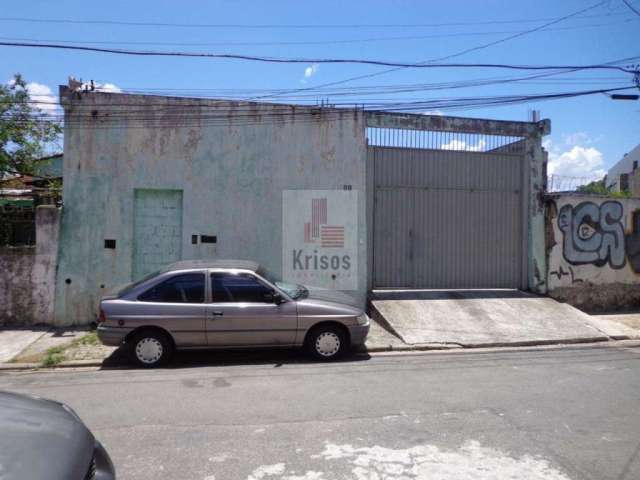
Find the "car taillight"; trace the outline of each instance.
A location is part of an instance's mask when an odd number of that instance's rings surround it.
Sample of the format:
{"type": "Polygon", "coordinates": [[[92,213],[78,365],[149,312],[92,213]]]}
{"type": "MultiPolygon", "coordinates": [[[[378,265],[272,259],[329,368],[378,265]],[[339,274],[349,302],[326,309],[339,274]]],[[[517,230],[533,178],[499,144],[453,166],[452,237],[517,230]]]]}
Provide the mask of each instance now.
{"type": "Polygon", "coordinates": [[[106,322],[107,318],[103,310],[101,308],[99,314],[97,321],[98,323],[102,323],[106,322]]]}

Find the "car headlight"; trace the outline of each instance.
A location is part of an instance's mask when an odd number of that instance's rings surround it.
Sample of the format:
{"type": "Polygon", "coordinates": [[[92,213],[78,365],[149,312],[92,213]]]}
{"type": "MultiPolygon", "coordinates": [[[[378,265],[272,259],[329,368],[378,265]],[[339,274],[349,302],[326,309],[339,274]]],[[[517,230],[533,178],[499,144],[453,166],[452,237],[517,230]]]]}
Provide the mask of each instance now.
{"type": "Polygon", "coordinates": [[[369,318],[366,313],[363,313],[363,314],[357,317],[357,321],[358,325],[365,325],[369,323],[369,318]]]}

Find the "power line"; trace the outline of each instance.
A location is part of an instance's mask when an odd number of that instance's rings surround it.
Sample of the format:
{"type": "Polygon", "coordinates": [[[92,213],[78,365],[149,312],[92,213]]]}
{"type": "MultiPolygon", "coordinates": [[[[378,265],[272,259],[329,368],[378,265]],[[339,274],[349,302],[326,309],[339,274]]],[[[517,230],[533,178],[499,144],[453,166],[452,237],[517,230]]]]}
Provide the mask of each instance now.
{"type": "MultiPolygon", "coordinates": [[[[119,127],[158,128],[181,126],[224,125],[255,125],[283,122],[295,115],[297,121],[313,121],[345,118],[353,108],[345,106],[333,108],[307,106],[297,110],[295,105],[271,104],[262,104],[269,109],[256,108],[256,103],[247,103],[218,102],[211,104],[194,103],[152,104],[112,103],[101,104],[108,109],[95,110],[100,104],[74,105],[74,110],[64,116],[58,113],[41,112],[29,118],[29,121],[52,122],[59,123],[64,121],[66,127],[91,128],[115,128],[119,127]]],[[[428,109],[451,110],[465,110],[594,95],[634,89],[634,87],[624,87],[538,94],[448,98],[401,102],[366,103],[356,108],[376,112],[400,112],[423,111],[428,109]]],[[[0,116],[4,119],[11,119],[24,122],[24,118],[7,113],[0,116]]]]}
{"type": "MultiPolygon", "coordinates": [[[[398,28],[429,28],[459,26],[494,25],[544,22],[554,20],[553,18],[548,18],[476,21],[472,22],[459,22],[399,24],[236,24],[226,24],[222,23],[216,24],[205,24],[158,22],[124,21],[93,19],[59,19],[24,17],[0,17],[0,21],[8,22],[41,23],[76,24],[134,26],[153,27],[205,28],[254,29],[326,29],[333,28],[337,29],[398,28]]],[[[574,17],[578,19],[599,18],[626,15],[622,13],[609,13],[600,15],[583,15],[574,17]]]]}
{"type": "Polygon", "coordinates": [[[623,0],[623,1],[628,8],[637,15],[640,16],[640,11],[635,8],[631,3],[629,0],[623,0]]]}
{"type": "MultiPolygon", "coordinates": [[[[374,37],[355,39],[348,39],[296,41],[271,41],[249,42],[183,42],[149,41],[120,40],[116,41],[107,40],[65,39],[42,39],[18,37],[0,37],[0,40],[22,42],[35,42],[69,44],[114,45],[144,45],[167,46],[223,46],[227,47],[244,46],[302,46],[348,44],[395,41],[406,41],[436,38],[452,38],[474,36],[484,36],[525,33],[522,31],[487,31],[483,32],[464,32],[406,36],[374,37]]],[[[604,27],[635,22],[635,17],[623,21],[546,29],[547,32],[556,31],[566,31],[597,27],[604,27]]]]}
{"type": "MultiPolygon", "coordinates": [[[[566,75],[573,72],[554,72],[514,77],[489,77],[473,78],[466,80],[429,83],[395,84],[388,84],[351,87],[341,87],[319,90],[314,93],[302,93],[285,97],[280,96],[277,98],[317,98],[321,96],[336,96],[382,94],[390,94],[422,91],[467,88],[494,85],[507,83],[530,84],[594,84],[609,83],[613,81],[627,81],[629,77],[607,76],[583,76],[567,78],[546,78],[552,76],[566,75]]],[[[190,94],[197,93],[200,97],[202,93],[217,98],[221,95],[233,98],[237,98],[245,96],[273,94],[287,94],[288,89],[272,89],[209,88],[174,88],[164,87],[148,88],[123,86],[122,90],[129,93],[150,93],[154,94],[163,93],[174,96],[183,92],[190,94]]],[[[636,61],[639,57],[629,57],[604,63],[610,65],[636,61]]]]}
{"type": "MultiPolygon", "coordinates": [[[[597,77],[549,79],[536,75],[520,77],[491,77],[475,79],[468,81],[457,81],[434,83],[378,85],[354,88],[340,88],[322,91],[321,94],[309,93],[279,97],[279,100],[288,99],[294,100],[313,101],[328,97],[338,97],[357,98],[349,103],[360,103],[360,98],[381,95],[385,96],[399,94],[469,88],[516,82],[520,84],[533,85],[605,85],[611,86],[613,82],[625,82],[621,85],[628,85],[628,78],[607,76],[603,77],[597,77]]],[[[203,88],[174,88],[166,87],[160,88],[130,87],[122,86],[120,92],[112,92],[95,89],[96,93],[116,93],[150,95],[161,95],[176,98],[192,98],[218,100],[226,100],[247,101],[247,96],[271,93],[279,93],[283,91],[278,89],[203,88]]],[[[30,102],[44,104],[48,103],[36,100],[30,102]]],[[[53,105],[58,102],[48,102],[53,105]]]]}
{"type": "MultiPolygon", "coordinates": [[[[229,93],[244,94],[287,91],[287,89],[231,88],[184,88],[162,87],[121,86],[123,91],[129,93],[166,92],[219,92],[223,94],[231,94],[229,93]]],[[[556,83],[560,84],[567,83],[599,83],[614,80],[627,80],[623,77],[607,76],[592,76],[590,77],[544,79],[528,82],[523,80],[523,83],[556,83]]],[[[350,91],[359,92],[374,89],[379,89],[383,91],[386,89],[407,88],[416,88],[422,86],[434,86],[457,85],[463,82],[440,82],[442,83],[408,84],[392,84],[370,85],[350,89],[350,91]]],[[[474,80],[483,81],[501,80],[504,78],[496,77],[487,77],[474,80]]],[[[343,92],[346,88],[338,88],[332,91],[343,92]]],[[[530,77],[513,77],[514,80],[520,78],[524,79],[530,77]]],[[[511,77],[505,77],[506,80],[511,77]]]]}
{"type": "MultiPolygon", "coordinates": [[[[457,57],[515,39],[540,30],[573,17],[578,16],[586,12],[594,9],[606,3],[605,0],[591,6],[572,13],[559,18],[554,19],[549,22],[531,29],[484,44],[462,50],[456,53],[442,57],[424,61],[421,63],[432,63],[457,57]]],[[[403,69],[403,67],[397,67],[373,73],[351,77],[342,80],[326,83],[315,87],[316,88],[320,87],[333,86],[367,78],[371,78],[403,69]]],[[[314,87],[307,87],[299,89],[292,90],[296,92],[313,90],[314,87]]]]}
{"type": "Polygon", "coordinates": [[[83,46],[79,45],[45,44],[22,42],[11,42],[1,41],[0,46],[55,49],[93,52],[137,56],[185,57],[223,59],[254,61],[258,62],[288,64],[312,63],[321,64],[360,64],[382,66],[390,66],[400,68],[488,68],[522,70],[614,70],[634,74],[638,71],[612,65],[550,66],[516,65],[492,63],[457,64],[413,63],[363,59],[319,58],[298,58],[272,57],[224,53],[187,52],[169,51],[117,49],[83,46]]]}

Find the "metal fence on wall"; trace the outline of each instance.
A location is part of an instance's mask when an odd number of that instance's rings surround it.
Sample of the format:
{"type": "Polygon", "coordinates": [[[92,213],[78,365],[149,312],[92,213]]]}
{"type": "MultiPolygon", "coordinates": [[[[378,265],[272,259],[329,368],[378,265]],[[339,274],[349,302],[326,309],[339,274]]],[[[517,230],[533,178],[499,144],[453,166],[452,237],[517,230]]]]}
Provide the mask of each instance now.
{"type": "Polygon", "coordinates": [[[596,177],[579,177],[554,174],[549,174],[547,177],[547,190],[550,192],[576,192],[580,187],[600,179],[596,177]]]}
{"type": "Polygon", "coordinates": [[[523,137],[502,135],[492,135],[477,133],[469,133],[438,131],[414,130],[404,129],[368,127],[367,132],[368,146],[396,147],[403,148],[476,152],[496,152],[521,154],[524,149],[523,137]]]}

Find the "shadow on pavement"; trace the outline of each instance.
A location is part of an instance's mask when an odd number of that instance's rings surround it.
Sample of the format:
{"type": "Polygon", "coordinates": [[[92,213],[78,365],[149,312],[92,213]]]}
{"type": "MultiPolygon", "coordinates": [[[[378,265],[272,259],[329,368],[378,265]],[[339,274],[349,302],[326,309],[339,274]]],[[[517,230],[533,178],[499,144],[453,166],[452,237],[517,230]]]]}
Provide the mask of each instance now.
{"type": "MultiPolygon", "coordinates": [[[[273,365],[274,369],[286,364],[322,364],[326,362],[317,361],[307,356],[302,350],[292,349],[255,349],[251,350],[187,350],[175,352],[169,364],[162,368],[166,369],[245,365],[273,365]]],[[[101,369],[126,369],[145,370],[131,359],[125,347],[117,349],[103,361],[101,369]]],[[[355,351],[336,361],[325,363],[334,365],[339,364],[366,361],[371,358],[368,354],[355,351]]]]}

